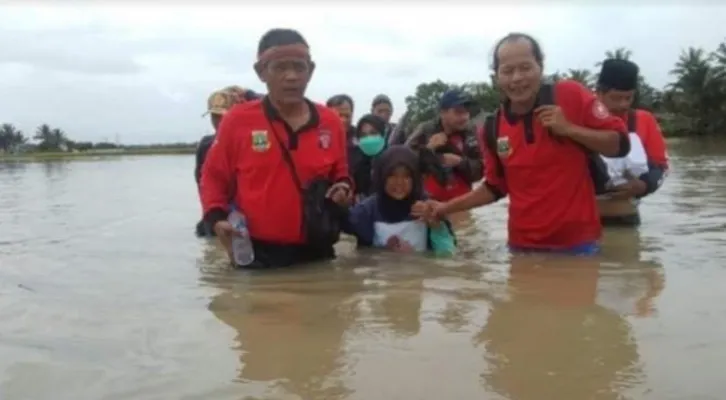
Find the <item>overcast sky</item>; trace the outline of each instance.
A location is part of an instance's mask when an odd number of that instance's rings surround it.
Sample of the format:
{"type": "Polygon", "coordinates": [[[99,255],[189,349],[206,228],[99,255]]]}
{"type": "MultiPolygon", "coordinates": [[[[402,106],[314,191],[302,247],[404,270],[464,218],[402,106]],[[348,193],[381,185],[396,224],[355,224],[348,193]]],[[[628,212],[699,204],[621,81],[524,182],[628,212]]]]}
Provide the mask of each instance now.
{"type": "Polygon", "coordinates": [[[683,47],[698,46],[713,50],[725,35],[726,8],[706,5],[635,7],[629,1],[618,7],[567,6],[549,2],[538,8],[457,5],[450,0],[439,6],[410,2],[367,2],[363,4],[327,1],[318,6],[294,7],[281,2],[274,7],[230,6],[219,3],[202,7],[168,1],[152,7],[133,2],[124,6],[89,7],[84,1],[58,8],[38,5],[0,7],[0,122],[10,122],[30,134],[41,122],[60,127],[74,140],[115,140],[116,134],[123,143],[194,141],[210,130],[208,121],[200,116],[205,111],[207,95],[213,90],[234,83],[261,91],[265,90],[251,70],[257,42],[262,33],[273,27],[297,28],[306,36],[318,67],[308,92],[310,98],[323,102],[331,95],[344,92],[356,99],[358,116],[368,109],[372,97],[379,93],[389,93],[400,113],[404,99],[421,82],[439,79],[454,82],[488,80],[489,60],[495,40],[511,31],[525,31],[540,39],[546,53],[546,72],[571,68],[590,68],[603,57],[604,51],[622,46],[630,48],[648,81],[659,87],[669,82],[669,72],[683,47]]]}

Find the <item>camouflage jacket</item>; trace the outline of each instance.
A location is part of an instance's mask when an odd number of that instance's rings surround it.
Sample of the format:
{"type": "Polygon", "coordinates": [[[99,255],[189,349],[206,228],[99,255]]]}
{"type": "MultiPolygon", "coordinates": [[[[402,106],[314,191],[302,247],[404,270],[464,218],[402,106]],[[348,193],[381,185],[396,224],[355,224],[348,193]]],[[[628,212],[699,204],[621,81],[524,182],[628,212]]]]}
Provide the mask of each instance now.
{"type": "Polygon", "coordinates": [[[430,139],[434,134],[444,131],[439,118],[419,124],[406,141],[407,145],[418,151],[424,164],[425,172],[437,175],[435,171],[441,169],[438,156],[447,153],[455,154],[463,158],[461,165],[455,166],[452,170],[470,183],[477,182],[483,178],[483,159],[475,125],[471,125],[465,130],[451,134],[447,144],[433,152],[425,147],[430,139]]]}

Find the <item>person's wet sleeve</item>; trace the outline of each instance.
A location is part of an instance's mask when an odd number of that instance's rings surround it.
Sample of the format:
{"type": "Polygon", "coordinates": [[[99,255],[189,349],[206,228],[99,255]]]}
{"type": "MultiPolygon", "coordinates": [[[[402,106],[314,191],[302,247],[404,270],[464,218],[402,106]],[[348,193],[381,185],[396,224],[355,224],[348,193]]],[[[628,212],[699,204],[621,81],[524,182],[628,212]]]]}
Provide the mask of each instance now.
{"type": "Polygon", "coordinates": [[[351,207],[347,211],[341,223],[341,230],[345,233],[354,236],[357,240],[359,246],[372,246],[373,242],[374,234],[373,208],[376,204],[375,196],[371,196],[351,207]]]}
{"type": "Polygon", "coordinates": [[[484,168],[481,148],[475,130],[471,130],[464,139],[464,152],[462,158],[462,162],[454,169],[470,183],[474,183],[480,181],[483,177],[484,168]]]}
{"type": "Polygon", "coordinates": [[[485,138],[486,132],[483,132],[479,142],[481,151],[480,151],[483,156],[484,164],[484,184],[494,196],[496,200],[503,198],[507,195],[506,181],[504,175],[503,167],[499,161],[496,149],[490,149],[485,138]]]}
{"type": "Polygon", "coordinates": [[[638,112],[638,118],[642,123],[644,133],[642,142],[648,159],[649,172],[638,177],[646,184],[647,190],[643,197],[653,193],[658,190],[664,181],[668,171],[668,161],[666,143],[660,127],[656,119],[651,113],[645,112],[638,112]]]}
{"type": "Polygon", "coordinates": [[[233,185],[236,156],[236,150],[240,147],[236,145],[237,131],[241,120],[236,116],[230,116],[223,119],[217,134],[208,151],[202,167],[200,190],[204,219],[213,228],[217,222],[226,219],[228,215],[230,199],[236,194],[229,192],[237,185],[233,185]]]}
{"type": "Polygon", "coordinates": [[[352,194],[354,189],[354,184],[349,173],[348,152],[348,147],[347,132],[342,123],[336,130],[335,135],[336,133],[335,141],[337,145],[335,147],[335,159],[331,179],[336,183],[343,182],[348,184],[352,194]]]}

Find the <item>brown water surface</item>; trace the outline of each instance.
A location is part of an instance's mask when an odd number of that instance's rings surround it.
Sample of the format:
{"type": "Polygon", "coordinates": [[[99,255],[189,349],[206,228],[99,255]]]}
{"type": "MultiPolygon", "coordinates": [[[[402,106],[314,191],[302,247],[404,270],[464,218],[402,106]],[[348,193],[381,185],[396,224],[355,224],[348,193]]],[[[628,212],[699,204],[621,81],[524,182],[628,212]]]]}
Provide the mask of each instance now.
{"type": "Polygon", "coordinates": [[[0,400],[115,399],[361,399],[501,399],[524,400],[645,399],[723,399],[726,389],[721,364],[726,358],[726,233],[726,146],[715,143],[672,142],[671,147],[673,170],[662,190],[642,205],[644,225],[638,230],[607,230],[602,256],[592,259],[539,256],[510,257],[505,248],[505,204],[499,204],[456,218],[462,248],[456,259],[444,260],[370,252],[355,254],[350,243],[340,244],[340,259],[332,264],[265,273],[230,272],[216,244],[195,238],[191,232],[199,211],[192,175],[192,156],[135,157],[38,164],[0,164],[0,400]]]}

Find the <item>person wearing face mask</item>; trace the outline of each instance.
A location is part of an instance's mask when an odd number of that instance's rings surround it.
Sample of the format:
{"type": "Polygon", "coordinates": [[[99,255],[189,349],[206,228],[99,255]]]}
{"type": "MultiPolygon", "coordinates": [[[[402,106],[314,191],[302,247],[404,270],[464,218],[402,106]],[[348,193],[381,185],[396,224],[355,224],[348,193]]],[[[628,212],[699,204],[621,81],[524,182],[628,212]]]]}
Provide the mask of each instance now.
{"type": "Polygon", "coordinates": [[[633,149],[627,158],[632,158],[638,147],[641,151],[637,153],[642,155],[644,167],[629,174],[603,198],[599,202],[603,225],[620,226],[636,226],[640,224],[640,217],[637,206],[640,199],[653,193],[662,185],[668,170],[668,161],[665,141],[659,125],[654,115],[645,110],[633,108],[637,90],[639,67],[630,60],[607,59],[602,64],[596,88],[596,94],[609,111],[623,119],[628,127],[633,149]]]}
{"type": "Polygon", "coordinates": [[[411,216],[412,206],[426,199],[422,184],[421,170],[418,155],[406,146],[396,145],[385,150],[374,162],[372,195],[352,207],[341,225],[343,231],[356,237],[359,246],[383,248],[400,252],[420,252],[431,250],[440,255],[451,254],[456,246],[451,224],[446,220],[419,221],[411,216]]]}
{"type": "Polygon", "coordinates": [[[476,132],[470,121],[470,111],[474,105],[473,99],[467,94],[457,90],[450,90],[443,94],[439,103],[439,117],[434,120],[422,123],[417,128],[407,140],[406,144],[418,151],[426,167],[425,189],[434,200],[446,201],[471,191],[472,185],[483,178],[483,160],[476,132]]]}
{"type": "Polygon", "coordinates": [[[372,169],[373,161],[384,149],[386,144],[383,135],[386,125],[383,119],[371,114],[366,114],[359,120],[355,129],[357,141],[354,143],[349,144],[349,174],[354,181],[354,185],[356,198],[360,199],[371,194],[372,190],[372,169]]]}
{"type": "Polygon", "coordinates": [[[581,84],[571,80],[563,80],[551,85],[543,82],[543,53],[537,41],[529,35],[515,32],[502,38],[495,47],[493,65],[497,85],[506,99],[488,122],[484,135],[495,133],[495,146],[491,146],[488,140],[482,140],[485,157],[485,183],[471,192],[444,203],[430,201],[415,208],[413,214],[426,219],[435,218],[489,204],[509,195],[508,241],[510,249],[515,252],[545,251],[587,255],[597,253],[602,230],[595,194],[595,185],[590,167],[591,153],[612,157],[624,157],[630,152],[630,143],[625,124],[619,117],[612,115],[593,93],[581,84]],[[540,101],[540,95],[549,88],[555,104],[540,101]]]}

